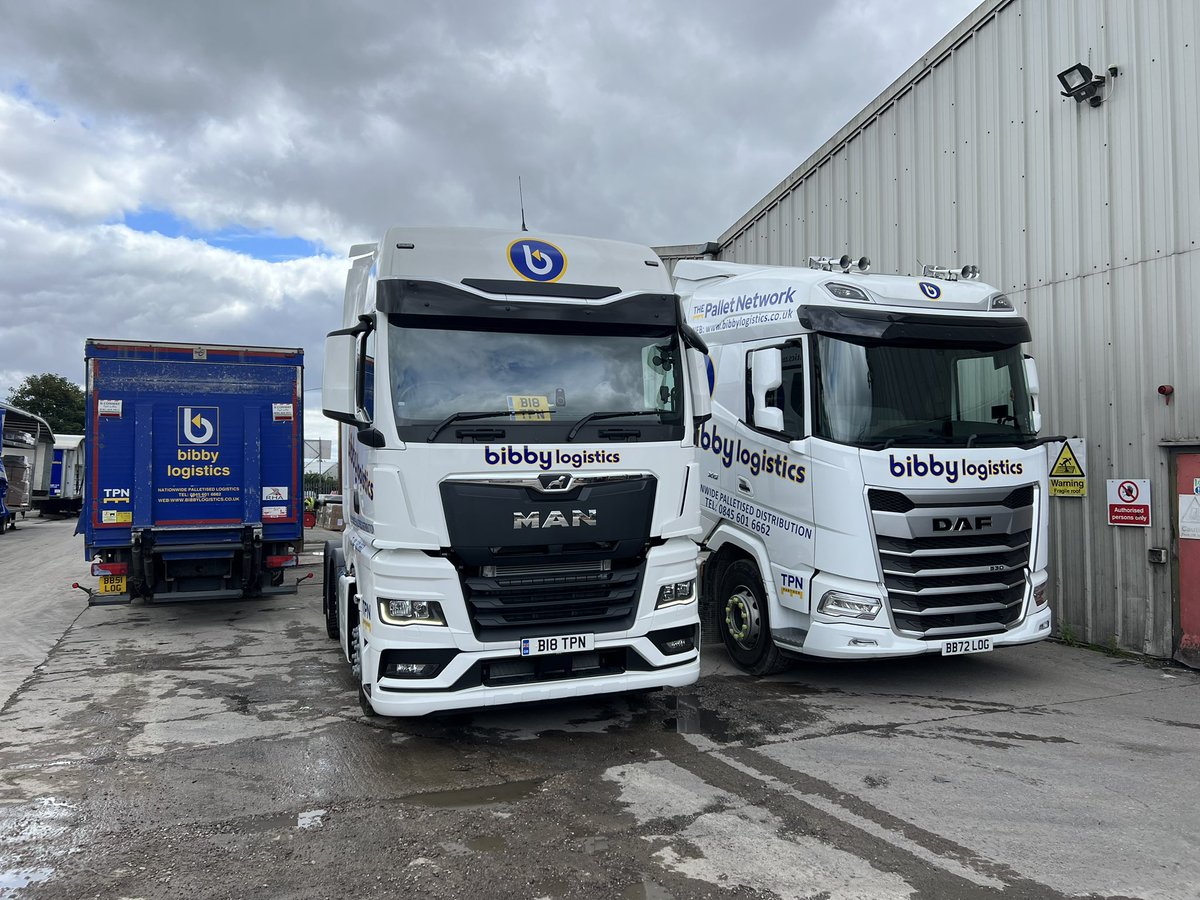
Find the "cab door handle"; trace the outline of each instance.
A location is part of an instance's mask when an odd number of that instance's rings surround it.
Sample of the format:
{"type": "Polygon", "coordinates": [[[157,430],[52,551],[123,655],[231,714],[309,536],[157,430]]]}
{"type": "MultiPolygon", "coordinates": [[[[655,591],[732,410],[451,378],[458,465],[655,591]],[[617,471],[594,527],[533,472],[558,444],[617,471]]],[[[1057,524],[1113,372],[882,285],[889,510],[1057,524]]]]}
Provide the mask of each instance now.
{"type": "Polygon", "coordinates": [[[753,496],[753,491],[750,481],[744,477],[740,476],[737,479],[738,492],[753,496]]]}

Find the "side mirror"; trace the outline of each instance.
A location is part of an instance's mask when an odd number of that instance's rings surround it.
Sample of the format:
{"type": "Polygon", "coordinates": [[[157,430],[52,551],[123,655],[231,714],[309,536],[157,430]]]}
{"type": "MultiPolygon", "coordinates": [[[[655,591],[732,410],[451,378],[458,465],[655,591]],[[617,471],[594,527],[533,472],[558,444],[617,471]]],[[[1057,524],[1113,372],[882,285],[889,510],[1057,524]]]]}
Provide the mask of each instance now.
{"type": "Polygon", "coordinates": [[[366,418],[357,401],[357,361],[358,335],[348,329],[328,334],[325,342],[322,387],[322,400],[323,414],[327,417],[346,424],[355,425],[366,424],[366,418]]]}
{"type": "Polygon", "coordinates": [[[784,423],[782,410],[767,405],[766,396],[769,391],[779,388],[782,382],[782,366],[781,351],[775,347],[757,351],[753,355],[751,379],[752,379],[753,414],[755,426],[769,431],[782,432],[784,423]]]}
{"type": "Polygon", "coordinates": [[[1038,402],[1040,388],[1035,359],[1030,356],[1025,356],[1023,361],[1025,378],[1031,404],[1030,423],[1034,434],[1041,432],[1042,418],[1038,402]]]}
{"type": "Polygon", "coordinates": [[[709,378],[709,369],[711,363],[707,355],[697,349],[688,349],[686,354],[688,370],[688,375],[693,405],[693,421],[698,424],[707,421],[711,416],[711,396],[712,390],[709,378]]]}

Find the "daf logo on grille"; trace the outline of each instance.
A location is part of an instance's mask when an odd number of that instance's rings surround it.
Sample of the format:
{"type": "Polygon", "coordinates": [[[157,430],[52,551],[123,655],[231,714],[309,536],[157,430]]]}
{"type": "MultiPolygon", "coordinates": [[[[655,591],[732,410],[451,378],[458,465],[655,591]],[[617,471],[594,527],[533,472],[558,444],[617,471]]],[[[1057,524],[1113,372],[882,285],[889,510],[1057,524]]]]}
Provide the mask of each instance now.
{"type": "Polygon", "coordinates": [[[571,475],[567,473],[557,474],[549,473],[538,475],[538,481],[541,491],[546,492],[562,492],[569,491],[573,485],[573,479],[571,475]]]}

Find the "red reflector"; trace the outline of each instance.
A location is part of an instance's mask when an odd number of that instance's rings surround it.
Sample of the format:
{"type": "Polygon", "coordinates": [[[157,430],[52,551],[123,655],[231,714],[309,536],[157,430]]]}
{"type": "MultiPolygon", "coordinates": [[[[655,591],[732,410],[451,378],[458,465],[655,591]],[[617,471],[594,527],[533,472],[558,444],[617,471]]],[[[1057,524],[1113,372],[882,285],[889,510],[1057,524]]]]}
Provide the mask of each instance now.
{"type": "Polygon", "coordinates": [[[93,562],[91,566],[91,573],[94,577],[108,574],[115,575],[128,575],[128,564],[124,562],[93,562]]]}
{"type": "Polygon", "coordinates": [[[298,557],[295,555],[276,555],[276,556],[266,556],[266,567],[270,569],[274,569],[290,567],[294,567],[298,565],[298,557]]]}

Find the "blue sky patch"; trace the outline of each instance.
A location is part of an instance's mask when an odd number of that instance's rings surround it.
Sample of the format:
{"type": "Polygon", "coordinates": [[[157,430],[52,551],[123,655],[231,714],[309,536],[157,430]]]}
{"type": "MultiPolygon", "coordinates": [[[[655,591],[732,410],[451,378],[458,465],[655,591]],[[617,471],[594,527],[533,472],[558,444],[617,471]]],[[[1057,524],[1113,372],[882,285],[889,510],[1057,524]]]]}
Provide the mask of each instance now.
{"type": "Polygon", "coordinates": [[[215,247],[269,262],[279,262],[315,256],[326,255],[318,244],[295,236],[283,237],[268,229],[255,230],[234,226],[216,230],[200,229],[187,220],[177,216],[168,210],[152,208],[143,208],[124,215],[123,222],[128,228],[145,233],[154,233],[173,238],[183,237],[201,241],[215,247]]]}

